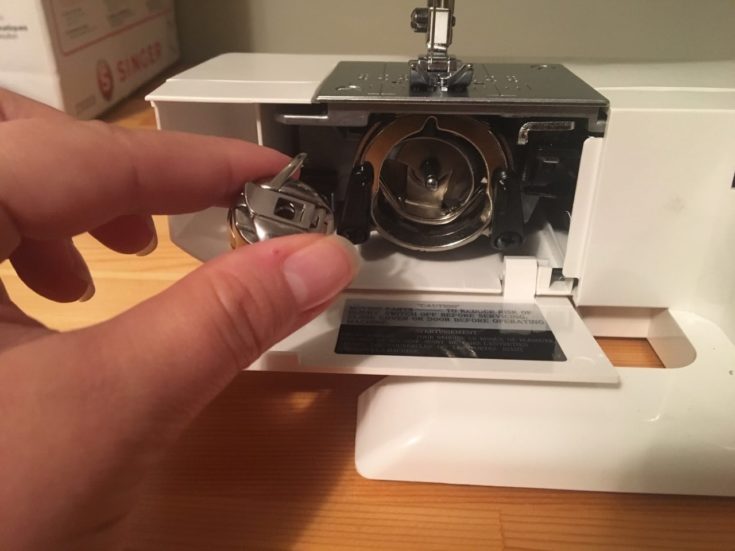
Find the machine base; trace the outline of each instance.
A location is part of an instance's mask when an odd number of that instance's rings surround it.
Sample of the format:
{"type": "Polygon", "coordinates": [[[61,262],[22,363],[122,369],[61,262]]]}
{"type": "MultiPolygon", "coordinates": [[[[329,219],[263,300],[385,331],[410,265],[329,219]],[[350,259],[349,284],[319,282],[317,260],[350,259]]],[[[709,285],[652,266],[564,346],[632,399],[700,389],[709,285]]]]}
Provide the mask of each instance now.
{"type": "Polygon", "coordinates": [[[387,378],[365,392],[359,399],[356,444],[356,467],[364,477],[376,479],[598,491],[735,496],[735,346],[716,325],[691,313],[669,312],[696,351],[696,360],[686,367],[667,369],[620,368],[621,386],[587,385],[387,378]]]}

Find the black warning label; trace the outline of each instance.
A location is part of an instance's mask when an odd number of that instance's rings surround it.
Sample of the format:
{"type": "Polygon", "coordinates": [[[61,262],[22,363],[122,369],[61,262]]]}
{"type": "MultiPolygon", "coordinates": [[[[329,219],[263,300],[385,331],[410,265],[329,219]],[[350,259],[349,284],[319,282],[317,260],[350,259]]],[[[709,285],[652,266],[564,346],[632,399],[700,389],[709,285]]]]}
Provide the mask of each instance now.
{"type": "Polygon", "coordinates": [[[551,361],[565,361],[566,357],[537,306],[525,304],[439,303],[419,303],[396,301],[379,301],[349,300],[346,304],[335,350],[336,354],[377,355],[551,361]]]}

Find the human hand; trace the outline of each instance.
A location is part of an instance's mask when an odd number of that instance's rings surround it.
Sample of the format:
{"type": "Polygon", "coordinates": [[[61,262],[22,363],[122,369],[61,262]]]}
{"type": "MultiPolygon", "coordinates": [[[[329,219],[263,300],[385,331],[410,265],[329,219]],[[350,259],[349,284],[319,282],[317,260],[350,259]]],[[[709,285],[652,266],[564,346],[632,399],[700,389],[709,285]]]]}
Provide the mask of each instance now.
{"type": "MultiPolygon", "coordinates": [[[[207,263],[163,293],[110,321],[85,329],[62,334],[45,328],[14,305],[0,283],[0,549],[107,547],[113,545],[132,506],[142,477],[204,406],[223,389],[234,376],[276,342],[320,313],[352,278],[358,265],[353,247],[339,237],[294,236],[242,248],[207,263]]],[[[60,112],[0,90],[0,261],[9,258],[20,278],[38,293],[60,302],[88,299],[94,291],[91,275],[70,237],[87,231],[107,247],[122,253],[150,252],[157,242],[150,214],[187,212],[230,201],[245,181],[273,175],[289,160],[279,153],[235,140],[146,131],[129,131],[95,122],[77,122],[60,112]]]]}

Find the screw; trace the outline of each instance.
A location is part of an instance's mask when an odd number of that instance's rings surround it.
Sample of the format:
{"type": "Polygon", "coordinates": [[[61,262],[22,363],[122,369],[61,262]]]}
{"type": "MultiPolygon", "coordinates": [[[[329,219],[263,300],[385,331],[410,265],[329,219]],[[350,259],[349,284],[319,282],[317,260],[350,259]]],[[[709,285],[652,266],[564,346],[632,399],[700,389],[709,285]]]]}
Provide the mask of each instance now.
{"type": "Polygon", "coordinates": [[[505,232],[496,238],[494,244],[496,249],[501,250],[505,250],[516,247],[521,245],[523,240],[521,235],[516,232],[505,232]]]}

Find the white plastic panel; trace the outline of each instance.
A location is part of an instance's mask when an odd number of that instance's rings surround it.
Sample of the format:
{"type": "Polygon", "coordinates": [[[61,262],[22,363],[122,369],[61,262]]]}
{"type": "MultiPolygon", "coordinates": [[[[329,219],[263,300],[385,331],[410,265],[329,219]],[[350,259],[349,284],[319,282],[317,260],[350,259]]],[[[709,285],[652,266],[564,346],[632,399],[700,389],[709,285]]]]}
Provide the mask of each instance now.
{"type": "Polygon", "coordinates": [[[173,102],[189,101],[193,102],[232,103],[275,103],[308,104],[318,88],[320,82],[296,82],[280,83],[233,81],[216,82],[206,81],[189,81],[169,80],[148,98],[158,102],[164,101],[173,102]],[[214,86],[217,94],[211,94],[214,86]]]}
{"type": "Polygon", "coordinates": [[[206,261],[231,250],[229,231],[225,222],[227,217],[227,209],[215,207],[197,213],[169,216],[169,228],[171,239],[176,245],[192,256],[202,261],[206,261]]]}
{"type": "Polygon", "coordinates": [[[156,102],[154,106],[156,110],[159,125],[162,129],[233,138],[254,142],[258,142],[259,106],[250,104],[229,104],[202,102],[197,103],[156,102]]]}
{"type": "Polygon", "coordinates": [[[647,340],[666,369],[687,367],[695,362],[697,355],[694,347],[668,309],[654,309],[582,307],[577,310],[592,334],[596,337],[638,338],[647,340]]]}
{"type": "Polygon", "coordinates": [[[677,62],[655,63],[600,64],[570,63],[565,65],[586,82],[599,90],[603,89],[674,90],[735,90],[735,62],[731,60],[716,61],[677,62]]]}
{"type": "Polygon", "coordinates": [[[573,215],[570,222],[569,235],[563,267],[563,272],[566,277],[573,278],[579,278],[582,270],[589,228],[593,214],[594,195],[597,184],[600,161],[604,143],[604,138],[589,138],[584,142],[573,206],[573,215]]]}
{"type": "Polygon", "coordinates": [[[320,83],[340,61],[407,61],[407,57],[393,56],[384,56],[317,54],[302,55],[269,53],[227,53],[214,58],[179,74],[170,80],[195,81],[215,81],[219,82],[236,81],[284,83],[311,82],[320,83]]]}
{"type": "Polygon", "coordinates": [[[712,211],[713,222],[710,234],[706,237],[706,242],[702,245],[705,249],[704,264],[690,296],[688,308],[716,322],[735,344],[735,177],[735,149],[730,156],[732,180],[731,189],[722,192],[718,207],[712,211]]]}
{"type": "Polygon", "coordinates": [[[708,92],[713,99],[713,109],[668,108],[668,95],[676,96],[675,92],[638,92],[644,98],[658,97],[658,108],[636,109],[634,99],[626,92],[608,94],[612,105],[588,227],[576,299],[578,305],[593,305],[673,308],[686,306],[704,267],[709,241],[714,233],[732,249],[735,245],[735,236],[725,228],[716,226],[718,213],[723,202],[732,201],[733,155],[735,148],[735,92],[708,92]],[[722,108],[723,102],[731,106],[728,110],[722,108]]]}
{"type": "Polygon", "coordinates": [[[442,303],[468,302],[495,305],[504,303],[502,297],[474,295],[456,295],[416,293],[412,294],[362,294],[351,292],[345,294],[324,314],[274,347],[249,369],[257,370],[379,375],[400,375],[404,376],[562,382],[615,384],[619,380],[617,372],[589,333],[567,298],[551,297],[538,297],[536,304],[566,357],[566,361],[502,360],[467,358],[336,354],[335,349],[346,299],[367,299],[377,301],[404,301],[442,303]]]}
{"type": "Polygon", "coordinates": [[[691,365],[677,369],[621,368],[619,387],[426,380],[387,378],[362,394],[359,402],[356,444],[356,467],[363,476],[377,479],[582,490],[735,496],[735,423],[731,420],[735,398],[735,347],[715,324],[690,313],[671,312],[672,322],[678,325],[696,350],[696,360],[691,365]]]}
{"type": "Polygon", "coordinates": [[[340,61],[407,61],[406,57],[388,56],[364,56],[312,55],[304,56],[285,54],[224,54],[171,78],[148,97],[149,101],[233,103],[288,103],[297,104],[310,103],[321,83],[340,61]]]}
{"type": "Polygon", "coordinates": [[[376,235],[371,240],[359,247],[363,261],[361,269],[350,289],[378,291],[396,291],[408,289],[415,291],[429,291],[451,293],[481,293],[498,295],[502,293],[501,279],[503,268],[503,257],[498,254],[487,256],[491,246],[487,239],[482,238],[467,246],[457,250],[440,253],[424,253],[401,250],[376,235]]]}

